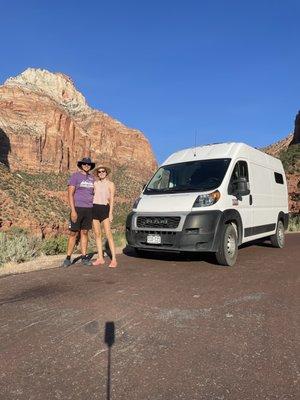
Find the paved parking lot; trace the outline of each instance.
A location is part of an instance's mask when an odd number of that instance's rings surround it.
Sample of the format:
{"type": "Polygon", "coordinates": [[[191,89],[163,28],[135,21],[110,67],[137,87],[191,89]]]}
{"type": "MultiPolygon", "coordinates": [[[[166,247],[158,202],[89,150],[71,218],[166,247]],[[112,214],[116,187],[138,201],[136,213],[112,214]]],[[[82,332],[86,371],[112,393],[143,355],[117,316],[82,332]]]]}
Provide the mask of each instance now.
{"type": "Polygon", "coordinates": [[[136,258],[131,254],[119,256],[119,268],[73,266],[68,269],[54,269],[0,278],[0,398],[4,400],[33,399],[128,399],[171,400],[178,399],[229,400],[254,399],[300,399],[299,342],[299,284],[300,234],[289,234],[286,249],[273,249],[268,244],[248,246],[240,250],[237,264],[230,268],[216,266],[210,256],[188,258],[175,256],[136,258]]]}

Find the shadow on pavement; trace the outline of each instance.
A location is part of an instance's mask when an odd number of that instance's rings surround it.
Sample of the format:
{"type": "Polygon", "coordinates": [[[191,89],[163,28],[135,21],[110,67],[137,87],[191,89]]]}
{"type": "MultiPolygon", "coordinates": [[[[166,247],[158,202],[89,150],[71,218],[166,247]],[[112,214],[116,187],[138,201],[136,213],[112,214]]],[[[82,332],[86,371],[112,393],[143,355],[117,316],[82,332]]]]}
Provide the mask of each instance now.
{"type": "Polygon", "coordinates": [[[202,252],[196,253],[190,252],[180,252],[176,253],[160,251],[149,251],[139,250],[138,252],[130,246],[126,246],[123,251],[123,254],[129,257],[138,258],[142,258],[155,260],[172,261],[182,262],[195,261],[203,261],[214,265],[218,265],[215,258],[214,253],[206,253],[202,252]]]}
{"type": "MultiPolygon", "coordinates": [[[[183,262],[196,261],[203,261],[214,265],[219,266],[216,260],[214,253],[210,252],[179,252],[175,253],[164,251],[136,250],[130,246],[126,246],[123,250],[123,254],[129,257],[137,258],[141,258],[154,260],[171,261],[183,262]]],[[[273,247],[271,243],[267,239],[258,239],[254,241],[247,243],[243,244],[239,246],[239,250],[245,249],[252,246],[269,247],[273,247]]]]}
{"type": "Polygon", "coordinates": [[[261,239],[259,239],[249,242],[243,244],[238,248],[240,249],[247,248],[252,246],[269,247],[273,247],[269,240],[265,238],[261,239]]]}
{"type": "Polygon", "coordinates": [[[107,378],[107,395],[106,400],[110,400],[111,386],[111,349],[113,345],[115,342],[115,326],[114,322],[110,321],[105,323],[105,328],[104,337],[104,341],[108,347],[108,357],[107,378]]]}

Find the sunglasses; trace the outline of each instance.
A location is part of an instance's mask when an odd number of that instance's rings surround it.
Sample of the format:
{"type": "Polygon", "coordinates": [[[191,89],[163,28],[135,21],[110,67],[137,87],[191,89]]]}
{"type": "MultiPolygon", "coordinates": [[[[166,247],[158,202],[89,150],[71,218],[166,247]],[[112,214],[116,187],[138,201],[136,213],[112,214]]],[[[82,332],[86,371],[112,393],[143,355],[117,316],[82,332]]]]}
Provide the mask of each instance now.
{"type": "Polygon", "coordinates": [[[106,173],[106,170],[98,170],[97,172],[99,173],[97,174],[102,173],[106,173]]]}
{"type": "Polygon", "coordinates": [[[83,163],[80,165],[85,166],[91,166],[91,164],[87,163],[83,163]]]}

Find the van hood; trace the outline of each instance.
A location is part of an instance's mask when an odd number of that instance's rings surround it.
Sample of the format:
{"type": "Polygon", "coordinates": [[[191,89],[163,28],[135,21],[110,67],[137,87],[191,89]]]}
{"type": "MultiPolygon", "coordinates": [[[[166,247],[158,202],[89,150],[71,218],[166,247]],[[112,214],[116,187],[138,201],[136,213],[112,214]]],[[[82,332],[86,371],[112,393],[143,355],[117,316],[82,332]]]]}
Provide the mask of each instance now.
{"type": "Polygon", "coordinates": [[[140,212],[190,212],[197,197],[199,193],[192,192],[194,193],[180,193],[172,194],[150,195],[142,195],[142,196],[138,204],[137,211],[140,212]]]}

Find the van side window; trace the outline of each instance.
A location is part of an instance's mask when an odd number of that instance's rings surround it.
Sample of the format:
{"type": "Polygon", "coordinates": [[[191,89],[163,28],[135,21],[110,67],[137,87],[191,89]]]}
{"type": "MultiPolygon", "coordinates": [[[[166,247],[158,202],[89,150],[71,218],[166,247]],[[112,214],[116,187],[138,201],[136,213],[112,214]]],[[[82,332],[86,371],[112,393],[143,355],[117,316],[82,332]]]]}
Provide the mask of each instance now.
{"type": "Polygon", "coordinates": [[[238,161],[235,166],[231,176],[228,188],[228,194],[232,194],[233,192],[233,187],[232,183],[237,179],[241,177],[246,178],[248,183],[248,189],[250,189],[249,185],[249,181],[248,166],[246,161],[238,161]]]}
{"type": "Polygon", "coordinates": [[[284,184],[283,175],[279,173],[275,172],[274,171],[275,182],[279,184],[284,184]]]}

